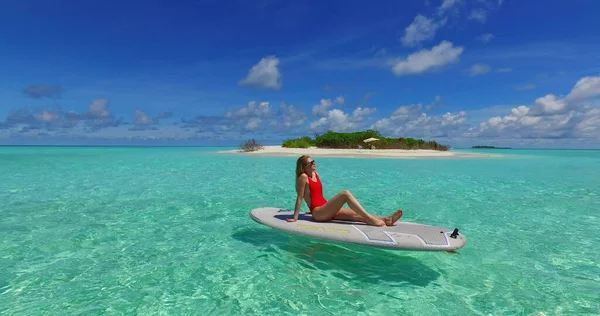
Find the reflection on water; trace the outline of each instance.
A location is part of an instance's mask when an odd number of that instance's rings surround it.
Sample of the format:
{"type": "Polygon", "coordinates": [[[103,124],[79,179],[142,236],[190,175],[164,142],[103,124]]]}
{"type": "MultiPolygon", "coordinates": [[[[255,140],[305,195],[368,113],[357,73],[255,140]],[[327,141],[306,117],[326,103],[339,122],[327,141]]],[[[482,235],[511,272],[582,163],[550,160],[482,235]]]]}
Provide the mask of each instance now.
{"type": "Polygon", "coordinates": [[[393,251],[357,245],[337,243],[279,231],[273,229],[251,228],[242,228],[233,233],[232,237],[237,240],[255,245],[268,255],[278,256],[281,251],[285,251],[291,254],[299,261],[296,263],[307,269],[326,272],[332,276],[346,280],[354,280],[359,282],[378,283],[385,283],[393,285],[411,284],[417,286],[426,286],[439,277],[440,273],[430,268],[415,258],[393,251]]]}

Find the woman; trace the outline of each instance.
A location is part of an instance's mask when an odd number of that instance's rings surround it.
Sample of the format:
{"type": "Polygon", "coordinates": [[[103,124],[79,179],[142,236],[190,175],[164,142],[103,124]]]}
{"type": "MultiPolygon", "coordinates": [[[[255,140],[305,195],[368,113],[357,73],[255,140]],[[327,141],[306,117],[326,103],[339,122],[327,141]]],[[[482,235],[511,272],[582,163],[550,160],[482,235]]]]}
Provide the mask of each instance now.
{"type": "Polygon", "coordinates": [[[296,186],[297,196],[293,218],[285,220],[289,222],[293,222],[297,220],[303,198],[309,207],[309,212],[316,221],[328,221],[333,219],[365,222],[365,223],[376,226],[393,225],[402,215],[402,209],[397,210],[395,213],[387,217],[381,217],[372,215],[366,212],[353,195],[347,190],[340,192],[328,201],[323,197],[322,186],[318,173],[317,174],[315,162],[309,155],[303,155],[297,159],[296,170],[296,186]],[[350,207],[350,209],[342,207],[347,203],[350,207]]]}

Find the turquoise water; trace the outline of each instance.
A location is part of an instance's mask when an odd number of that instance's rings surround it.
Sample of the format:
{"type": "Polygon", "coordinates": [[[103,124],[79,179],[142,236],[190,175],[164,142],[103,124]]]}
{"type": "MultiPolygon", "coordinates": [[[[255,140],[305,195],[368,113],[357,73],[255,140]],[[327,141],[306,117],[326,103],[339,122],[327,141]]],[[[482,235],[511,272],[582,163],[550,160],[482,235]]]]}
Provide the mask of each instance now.
{"type": "Polygon", "coordinates": [[[348,188],[371,213],[384,215],[402,206],[405,220],[457,228],[468,237],[468,244],[456,254],[441,252],[398,252],[322,241],[276,231],[252,222],[247,213],[254,207],[268,206],[294,208],[294,157],[252,157],[216,154],[217,148],[0,147],[0,313],[13,315],[121,314],[218,315],[224,314],[363,315],[538,315],[600,314],[600,196],[600,150],[499,150],[490,152],[511,154],[503,159],[432,159],[420,160],[316,158],[326,197],[348,188]]]}

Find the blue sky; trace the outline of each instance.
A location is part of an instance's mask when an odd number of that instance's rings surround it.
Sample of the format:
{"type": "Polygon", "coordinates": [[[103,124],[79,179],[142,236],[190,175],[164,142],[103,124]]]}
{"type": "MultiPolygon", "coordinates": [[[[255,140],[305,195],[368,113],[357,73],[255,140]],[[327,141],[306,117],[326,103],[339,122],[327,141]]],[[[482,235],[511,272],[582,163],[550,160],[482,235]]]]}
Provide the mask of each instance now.
{"type": "Polygon", "coordinates": [[[431,139],[457,147],[485,144],[519,147],[600,147],[600,33],[597,26],[598,1],[550,1],[474,0],[380,1],[367,3],[356,1],[215,1],[130,1],[121,3],[101,1],[18,1],[7,1],[0,12],[0,70],[0,144],[167,144],[230,145],[254,137],[267,144],[279,144],[282,139],[324,132],[378,129],[385,135],[431,139]]]}

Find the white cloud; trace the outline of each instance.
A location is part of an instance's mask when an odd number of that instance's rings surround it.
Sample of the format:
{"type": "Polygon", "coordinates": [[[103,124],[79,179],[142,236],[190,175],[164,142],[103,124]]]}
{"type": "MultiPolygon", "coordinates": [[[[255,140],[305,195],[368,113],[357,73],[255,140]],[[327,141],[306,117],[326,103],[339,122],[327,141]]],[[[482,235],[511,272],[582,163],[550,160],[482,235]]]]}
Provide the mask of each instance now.
{"type": "Polygon", "coordinates": [[[451,135],[458,135],[460,131],[465,129],[464,124],[466,120],[466,112],[462,111],[453,113],[448,112],[440,116],[429,116],[422,110],[427,107],[420,104],[414,104],[407,106],[401,106],[394,111],[390,117],[377,120],[370,128],[377,129],[383,134],[392,137],[413,137],[418,138],[447,137],[451,135]]]}
{"type": "Polygon", "coordinates": [[[462,4],[462,0],[443,0],[443,1],[439,8],[438,9],[438,13],[441,14],[442,14],[448,11],[454,7],[460,4],[462,4]]]}
{"type": "Polygon", "coordinates": [[[108,100],[104,99],[95,99],[88,107],[88,112],[83,113],[82,117],[86,120],[85,122],[90,130],[100,129],[111,126],[117,126],[121,124],[121,120],[114,117],[114,116],[108,109],[108,100]]]}
{"type": "Polygon", "coordinates": [[[600,138],[600,108],[593,108],[588,110],[585,114],[584,118],[575,127],[580,137],[585,137],[600,138]]]}
{"type": "Polygon", "coordinates": [[[88,110],[88,114],[93,117],[101,118],[105,118],[110,116],[110,114],[107,108],[108,108],[108,101],[105,99],[96,99],[89,105],[88,110]]]}
{"type": "Polygon", "coordinates": [[[249,70],[247,77],[243,79],[238,83],[242,85],[254,86],[262,88],[279,90],[282,86],[282,82],[280,70],[278,68],[280,62],[278,58],[274,56],[268,56],[263,58],[249,70]]]}
{"type": "Polygon", "coordinates": [[[433,39],[435,37],[436,31],[446,23],[446,19],[436,22],[420,14],[415,17],[413,21],[410,25],[406,27],[404,34],[401,39],[402,45],[409,47],[413,47],[425,41],[433,39]]]}
{"type": "Polygon", "coordinates": [[[566,98],[571,101],[581,100],[594,97],[600,96],[600,76],[595,77],[591,77],[587,76],[589,77],[584,77],[577,81],[577,82],[569,94],[566,98]]]}
{"type": "Polygon", "coordinates": [[[489,65],[485,64],[474,64],[469,68],[469,72],[470,76],[476,76],[485,74],[489,72],[490,72],[491,69],[489,65]]]}
{"type": "Polygon", "coordinates": [[[339,96],[334,99],[335,100],[329,99],[321,99],[319,103],[314,105],[312,108],[312,112],[313,116],[322,117],[327,116],[328,114],[329,108],[333,106],[335,104],[342,105],[346,102],[343,96],[339,96]]]}
{"type": "Polygon", "coordinates": [[[282,103],[278,109],[274,109],[270,103],[266,101],[259,102],[255,101],[250,101],[246,106],[224,112],[223,118],[215,117],[200,117],[187,123],[192,126],[204,131],[225,131],[234,133],[240,131],[263,131],[270,128],[277,132],[288,131],[301,127],[306,122],[306,113],[295,106],[282,103]]]}
{"type": "Polygon", "coordinates": [[[155,123],[155,121],[151,118],[144,112],[140,110],[136,110],[134,114],[134,122],[132,122],[136,125],[144,126],[146,125],[150,125],[155,123]]]}
{"type": "Polygon", "coordinates": [[[415,74],[419,74],[433,69],[437,69],[443,66],[457,62],[464,49],[465,48],[459,46],[454,47],[452,42],[447,41],[443,41],[439,44],[431,48],[430,50],[426,49],[421,50],[410,55],[405,59],[397,61],[392,68],[393,72],[398,76],[415,74]]]}
{"type": "Polygon", "coordinates": [[[232,111],[226,111],[224,116],[227,118],[238,118],[259,117],[263,117],[269,115],[271,112],[271,106],[269,102],[263,102],[249,101],[246,107],[242,107],[232,111]]]}
{"type": "Polygon", "coordinates": [[[558,99],[555,95],[550,94],[536,99],[533,106],[531,108],[532,114],[541,115],[548,115],[564,113],[567,108],[567,103],[564,101],[566,100],[558,99]]]}
{"type": "Polygon", "coordinates": [[[347,123],[349,115],[338,109],[333,109],[327,113],[327,117],[323,117],[318,120],[311,123],[309,127],[311,131],[316,132],[322,132],[330,129],[335,131],[342,132],[354,128],[354,127],[347,123]]]}
{"type": "Polygon", "coordinates": [[[368,116],[376,112],[376,109],[374,108],[369,108],[357,107],[353,112],[352,116],[360,121],[361,121],[368,116]]]}
{"type": "Polygon", "coordinates": [[[297,108],[296,106],[283,103],[280,107],[278,118],[272,119],[270,125],[277,128],[288,130],[292,128],[296,128],[302,126],[306,120],[306,116],[305,112],[297,108]]]}
{"type": "Polygon", "coordinates": [[[453,9],[464,3],[463,0],[443,0],[438,8],[436,16],[428,17],[422,14],[417,14],[413,20],[404,30],[403,35],[401,38],[401,43],[407,47],[414,47],[424,42],[434,39],[438,30],[445,26],[448,21],[450,13],[458,13],[458,11],[453,9]]]}
{"type": "Polygon", "coordinates": [[[486,33],[477,37],[476,39],[480,41],[485,44],[489,43],[494,37],[494,35],[490,33],[486,33]]]}
{"type": "Polygon", "coordinates": [[[247,130],[251,130],[250,131],[256,130],[260,128],[261,120],[262,119],[255,117],[251,117],[253,118],[249,118],[245,126],[243,127],[247,130]]]}
{"type": "Polygon", "coordinates": [[[332,106],[333,102],[329,99],[321,99],[319,103],[319,104],[314,105],[312,109],[312,114],[315,116],[326,116],[328,112],[328,108],[332,106]]]}
{"type": "Polygon", "coordinates": [[[331,130],[335,132],[346,132],[355,131],[362,128],[367,117],[376,112],[376,108],[367,108],[357,107],[350,115],[339,109],[335,109],[328,111],[326,116],[322,117],[316,121],[310,122],[309,129],[313,132],[324,132],[328,130],[331,130]]]}
{"type": "Polygon", "coordinates": [[[57,112],[53,112],[46,110],[42,110],[40,111],[35,113],[34,115],[35,119],[39,121],[40,122],[52,122],[59,119],[59,115],[57,112]]]}
{"type": "Polygon", "coordinates": [[[271,118],[275,115],[273,114],[270,102],[262,101],[264,102],[250,101],[247,106],[232,110],[226,111],[223,117],[230,120],[220,123],[220,128],[228,131],[240,126],[247,131],[255,131],[263,128],[264,127],[263,123],[265,119],[271,118]]]}
{"type": "Polygon", "coordinates": [[[468,19],[473,20],[475,20],[481,23],[485,23],[485,22],[487,18],[487,11],[483,9],[473,9],[471,12],[471,13],[468,18],[468,19]]]}
{"type": "Polygon", "coordinates": [[[553,94],[537,98],[531,106],[521,105],[512,109],[509,115],[502,116],[495,116],[468,130],[464,136],[475,137],[501,137],[524,138],[569,138],[592,137],[600,139],[600,128],[597,124],[600,120],[600,109],[595,105],[583,102],[585,99],[600,96],[600,91],[596,85],[600,77],[584,77],[577,82],[567,97],[560,98],[553,94]]]}

